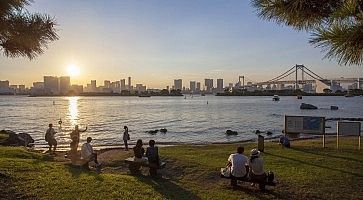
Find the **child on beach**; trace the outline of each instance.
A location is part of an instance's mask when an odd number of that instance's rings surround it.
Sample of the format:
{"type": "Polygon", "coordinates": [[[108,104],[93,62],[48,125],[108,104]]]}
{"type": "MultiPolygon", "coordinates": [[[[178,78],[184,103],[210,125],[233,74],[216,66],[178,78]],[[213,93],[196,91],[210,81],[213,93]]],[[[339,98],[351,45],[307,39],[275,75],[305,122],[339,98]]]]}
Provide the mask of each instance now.
{"type": "Polygon", "coordinates": [[[128,132],[128,128],[129,127],[125,126],[124,127],[123,139],[125,147],[125,151],[128,151],[128,140],[130,140],[130,136],[128,132]]]}

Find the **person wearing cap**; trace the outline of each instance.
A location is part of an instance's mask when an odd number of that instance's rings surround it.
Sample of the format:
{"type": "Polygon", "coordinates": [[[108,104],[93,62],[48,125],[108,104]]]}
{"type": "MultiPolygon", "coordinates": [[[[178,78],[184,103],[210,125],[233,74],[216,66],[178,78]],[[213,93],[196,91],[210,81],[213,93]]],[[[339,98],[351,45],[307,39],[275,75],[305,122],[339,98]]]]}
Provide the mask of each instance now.
{"type": "Polygon", "coordinates": [[[262,153],[256,149],[252,149],[248,165],[249,165],[250,168],[249,173],[250,178],[255,181],[259,183],[259,186],[261,190],[264,190],[265,188],[265,184],[266,175],[264,171],[264,162],[260,155],[262,153]]]}
{"type": "Polygon", "coordinates": [[[53,124],[49,124],[49,127],[46,132],[45,137],[46,142],[48,142],[49,147],[49,151],[50,153],[53,145],[53,152],[57,151],[56,150],[57,144],[56,138],[55,140],[55,135],[56,133],[54,129],[53,128],[53,124]]]}
{"type": "Polygon", "coordinates": [[[231,186],[237,186],[237,179],[235,178],[242,178],[247,177],[247,173],[246,166],[248,162],[248,157],[244,155],[243,156],[244,151],[244,147],[241,146],[237,148],[237,152],[229,156],[228,161],[227,167],[231,167],[230,168],[231,175],[230,173],[231,181],[231,186]]]}
{"type": "Polygon", "coordinates": [[[81,158],[87,161],[86,165],[86,169],[88,167],[88,163],[92,161],[94,161],[99,167],[99,163],[97,159],[97,153],[95,153],[91,144],[92,138],[91,137],[87,137],[87,142],[82,145],[81,152],[81,158]]]}

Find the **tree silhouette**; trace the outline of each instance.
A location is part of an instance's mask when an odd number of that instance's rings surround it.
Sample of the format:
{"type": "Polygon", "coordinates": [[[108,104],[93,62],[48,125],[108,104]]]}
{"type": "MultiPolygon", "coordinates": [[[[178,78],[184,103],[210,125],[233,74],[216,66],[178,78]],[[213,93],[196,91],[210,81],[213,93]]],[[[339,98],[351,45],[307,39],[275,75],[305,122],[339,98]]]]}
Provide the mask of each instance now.
{"type": "Polygon", "coordinates": [[[43,53],[48,43],[58,39],[54,26],[56,25],[54,18],[53,18],[46,14],[34,13],[29,13],[23,6],[29,5],[32,0],[0,0],[0,48],[6,57],[15,57],[24,56],[31,59],[43,53]]]}
{"type": "Polygon", "coordinates": [[[275,21],[279,24],[290,26],[298,30],[305,30],[311,33],[311,38],[309,42],[316,47],[320,47],[326,54],[324,58],[335,59],[342,65],[354,65],[352,64],[362,65],[363,61],[363,0],[252,0],[252,4],[257,10],[259,16],[263,19],[275,21]]]}

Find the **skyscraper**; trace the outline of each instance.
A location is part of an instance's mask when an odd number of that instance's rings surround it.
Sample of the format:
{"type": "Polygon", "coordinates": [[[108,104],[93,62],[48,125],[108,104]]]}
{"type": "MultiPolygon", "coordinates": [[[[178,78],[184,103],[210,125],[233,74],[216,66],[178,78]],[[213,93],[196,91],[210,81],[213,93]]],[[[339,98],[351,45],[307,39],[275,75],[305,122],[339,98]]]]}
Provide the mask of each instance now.
{"type": "Polygon", "coordinates": [[[97,90],[96,80],[91,80],[91,92],[96,92],[97,90]]]}
{"type": "Polygon", "coordinates": [[[128,89],[126,88],[125,79],[121,79],[121,91],[124,90],[128,89]]]}
{"type": "Polygon", "coordinates": [[[178,90],[182,90],[182,79],[175,79],[174,82],[174,89],[176,90],[180,89],[178,90]]]}
{"type": "Polygon", "coordinates": [[[190,90],[191,92],[195,92],[196,88],[196,81],[190,81],[190,90]]]}
{"type": "Polygon", "coordinates": [[[60,93],[63,94],[67,94],[69,92],[70,88],[70,77],[68,76],[63,76],[59,78],[60,84],[59,82],[60,93]]]}
{"type": "Polygon", "coordinates": [[[128,90],[130,90],[130,92],[132,88],[131,81],[131,77],[128,77],[128,90]]]}
{"type": "Polygon", "coordinates": [[[205,79],[205,85],[204,86],[206,87],[206,91],[208,92],[212,92],[213,86],[213,79],[205,79]]]}
{"type": "Polygon", "coordinates": [[[46,92],[53,94],[59,94],[59,78],[55,76],[44,76],[44,88],[46,92]]]}
{"type": "Polygon", "coordinates": [[[217,91],[219,92],[223,92],[224,85],[223,84],[223,79],[217,79],[217,91]]]}
{"type": "Polygon", "coordinates": [[[201,83],[199,82],[197,82],[196,91],[199,92],[201,91],[201,83]]]}

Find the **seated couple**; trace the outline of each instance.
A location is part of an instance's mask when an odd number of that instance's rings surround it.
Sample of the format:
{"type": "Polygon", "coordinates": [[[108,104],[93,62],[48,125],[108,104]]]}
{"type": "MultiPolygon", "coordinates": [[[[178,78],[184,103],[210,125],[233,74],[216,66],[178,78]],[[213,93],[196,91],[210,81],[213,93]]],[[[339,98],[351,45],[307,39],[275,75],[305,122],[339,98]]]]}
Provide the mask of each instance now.
{"type": "Polygon", "coordinates": [[[249,160],[247,156],[243,155],[244,151],[244,147],[238,147],[237,149],[237,153],[231,154],[228,159],[227,169],[228,167],[229,169],[231,180],[231,185],[233,186],[237,186],[237,179],[246,178],[247,180],[248,176],[253,181],[260,183],[261,183],[259,188],[264,189],[264,184],[266,177],[266,175],[264,171],[264,162],[262,158],[260,157],[260,153],[261,152],[256,149],[252,149],[251,152],[250,158],[249,160]]]}
{"type": "Polygon", "coordinates": [[[149,143],[149,147],[147,147],[146,152],[145,154],[145,151],[143,147],[143,143],[141,139],[138,139],[136,145],[133,149],[135,158],[134,159],[135,162],[145,162],[147,161],[143,159],[144,153],[147,158],[147,160],[149,167],[149,172],[151,176],[156,176],[157,174],[157,170],[160,166],[160,161],[158,151],[158,147],[155,146],[155,142],[154,140],[150,140],[149,143]]]}
{"type": "Polygon", "coordinates": [[[93,161],[95,162],[97,167],[101,166],[97,159],[97,154],[98,153],[94,152],[92,145],[90,144],[92,140],[92,138],[91,137],[87,137],[87,142],[82,145],[81,152],[81,157],[86,163],[84,165],[85,168],[88,169],[89,169],[89,162],[93,161]]]}

